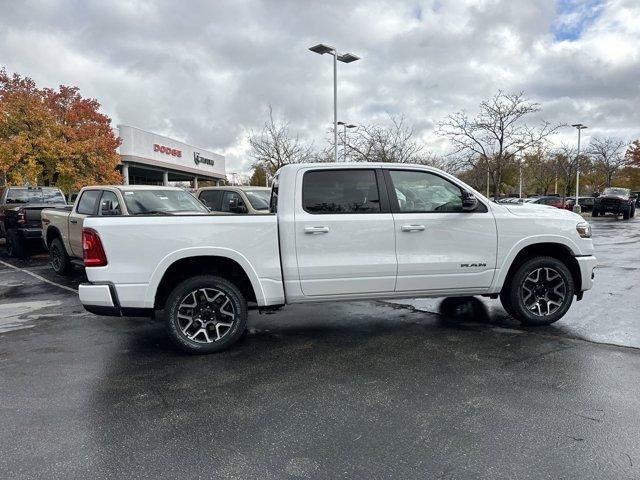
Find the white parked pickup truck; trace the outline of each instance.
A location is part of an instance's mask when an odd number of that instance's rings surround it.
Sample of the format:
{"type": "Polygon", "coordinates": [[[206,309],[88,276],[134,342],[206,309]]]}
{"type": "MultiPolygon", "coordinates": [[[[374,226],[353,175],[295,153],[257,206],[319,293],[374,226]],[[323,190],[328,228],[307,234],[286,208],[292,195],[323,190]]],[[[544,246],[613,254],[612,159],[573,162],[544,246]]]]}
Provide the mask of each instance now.
{"type": "Polygon", "coordinates": [[[302,302],[415,297],[441,297],[481,295],[500,298],[507,312],[527,325],[546,325],[563,317],[575,297],[580,300],[584,291],[592,288],[595,260],[590,225],[573,212],[532,205],[497,205],[456,178],[432,167],[404,164],[359,164],[300,164],[283,166],[275,179],[270,200],[271,215],[175,216],[90,216],[84,220],[83,245],[88,282],[79,286],[79,298],[89,312],[104,315],[141,316],[161,312],[171,339],[182,349],[193,354],[219,351],[235,342],[246,328],[248,305],[265,310],[302,302]]]}
{"type": "Polygon", "coordinates": [[[160,215],[205,214],[209,213],[208,209],[192,195],[183,189],[175,187],[136,185],[117,185],[113,186],[95,186],[85,187],[79,192],[75,205],[53,209],[45,209],[40,213],[42,226],[42,236],[45,247],[49,250],[50,262],[53,269],[58,275],[66,275],[71,272],[73,262],[82,265],[83,256],[82,241],[82,229],[86,218],[93,215],[103,217],[142,215],[160,215]]]}

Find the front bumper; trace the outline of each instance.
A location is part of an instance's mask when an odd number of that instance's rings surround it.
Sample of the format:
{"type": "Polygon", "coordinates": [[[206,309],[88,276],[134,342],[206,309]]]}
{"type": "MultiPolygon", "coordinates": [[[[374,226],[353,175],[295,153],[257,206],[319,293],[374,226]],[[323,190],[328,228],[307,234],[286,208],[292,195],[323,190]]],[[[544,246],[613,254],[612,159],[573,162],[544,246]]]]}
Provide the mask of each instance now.
{"type": "Polygon", "coordinates": [[[97,315],[108,316],[147,317],[153,316],[153,309],[139,308],[121,307],[118,298],[116,289],[114,285],[110,283],[81,283],[78,289],[80,300],[86,310],[97,315]]]}
{"type": "Polygon", "coordinates": [[[581,281],[581,292],[584,291],[589,290],[593,287],[594,277],[594,271],[597,265],[597,260],[595,256],[579,256],[575,258],[578,263],[580,269],[581,281]]]}

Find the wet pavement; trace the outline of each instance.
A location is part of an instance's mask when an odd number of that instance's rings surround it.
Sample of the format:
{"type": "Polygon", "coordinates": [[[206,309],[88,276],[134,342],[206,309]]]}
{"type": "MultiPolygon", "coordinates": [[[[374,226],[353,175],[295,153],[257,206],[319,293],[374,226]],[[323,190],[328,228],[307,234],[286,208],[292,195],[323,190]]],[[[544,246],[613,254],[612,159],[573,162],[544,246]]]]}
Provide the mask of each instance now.
{"type": "Polygon", "coordinates": [[[218,355],[185,357],[168,342],[161,324],[150,320],[92,316],[82,310],[72,289],[84,278],[81,270],[62,282],[48,269],[44,255],[17,262],[0,255],[0,478],[436,478],[447,479],[548,478],[607,479],[640,478],[640,370],[639,329],[635,321],[640,303],[632,285],[640,279],[637,246],[640,222],[605,219],[593,221],[599,266],[595,287],[562,321],[545,328],[523,328],[509,319],[495,301],[471,300],[453,316],[441,315],[441,301],[414,301],[412,305],[366,302],[294,306],[272,315],[251,314],[248,334],[233,348],[218,355]]]}

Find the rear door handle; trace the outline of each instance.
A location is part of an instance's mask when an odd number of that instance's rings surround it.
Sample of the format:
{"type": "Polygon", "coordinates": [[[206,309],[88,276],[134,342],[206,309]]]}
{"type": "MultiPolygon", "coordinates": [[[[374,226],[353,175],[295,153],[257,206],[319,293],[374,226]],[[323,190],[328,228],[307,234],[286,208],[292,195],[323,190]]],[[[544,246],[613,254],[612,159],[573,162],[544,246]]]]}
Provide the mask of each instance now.
{"type": "Polygon", "coordinates": [[[400,229],[404,232],[424,231],[426,226],[422,225],[403,225],[400,229]]]}
{"type": "Polygon", "coordinates": [[[79,220],[69,220],[70,223],[76,224],[78,221],[79,220]]]}
{"type": "Polygon", "coordinates": [[[330,228],[322,226],[318,226],[320,227],[305,227],[304,231],[306,235],[307,234],[315,234],[328,233],[330,228]]]}

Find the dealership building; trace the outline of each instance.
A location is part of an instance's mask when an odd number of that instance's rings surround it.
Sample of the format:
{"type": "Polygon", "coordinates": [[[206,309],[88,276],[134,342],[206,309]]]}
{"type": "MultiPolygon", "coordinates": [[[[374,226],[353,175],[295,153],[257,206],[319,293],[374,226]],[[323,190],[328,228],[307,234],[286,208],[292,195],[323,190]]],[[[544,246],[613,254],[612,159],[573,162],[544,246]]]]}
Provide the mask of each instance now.
{"type": "Polygon", "coordinates": [[[117,134],[121,139],[121,144],[118,149],[121,161],[120,170],[123,176],[124,184],[134,184],[167,185],[171,182],[189,182],[197,189],[199,180],[211,181],[217,184],[225,178],[225,156],[134,127],[123,125],[117,125],[117,134]]]}

